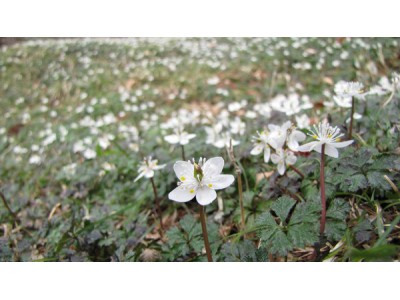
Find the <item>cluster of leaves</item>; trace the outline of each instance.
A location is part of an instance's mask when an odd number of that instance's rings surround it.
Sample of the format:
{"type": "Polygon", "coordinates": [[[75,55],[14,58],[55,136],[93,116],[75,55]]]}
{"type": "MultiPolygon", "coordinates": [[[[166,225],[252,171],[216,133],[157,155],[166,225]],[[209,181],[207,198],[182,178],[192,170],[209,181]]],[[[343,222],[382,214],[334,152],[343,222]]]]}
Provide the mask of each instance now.
{"type": "MultiPolygon", "coordinates": [[[[271,206],[271,209],[258,217],[256,223],[258,235],[262,244],[270,253],[285,256],[290,251],[296,248],[302,248],[313,245],[319,241],[319,228],[320,212],[321,208],[320,204],[314,201],[309,201],[298,203],[293,199],[287,196],[279,197],[271,206]]],[[[330,204],[327,212],[326,237],[332,241],[336,241],[340,239],[346,230],[346,219],[349,209],[349,205],[342,199],[334,199],[330,204]]]]}
{"type": "Polygon", "coordinates": [[[399,182],[400,176],[400,158],[397,154],[383,153],[379,153],[375,148],[363,147],[359,149],[355,149],[354,147],[349,147],[346,151],[341,154],[341,159],[331,163],[331,167],[326,176],[329,182],[337,187],[344,192],[355,192],[364,191],[368,189],[373,190],[374,189],[383,193],[392,190],[390,182],[399,182]]]}

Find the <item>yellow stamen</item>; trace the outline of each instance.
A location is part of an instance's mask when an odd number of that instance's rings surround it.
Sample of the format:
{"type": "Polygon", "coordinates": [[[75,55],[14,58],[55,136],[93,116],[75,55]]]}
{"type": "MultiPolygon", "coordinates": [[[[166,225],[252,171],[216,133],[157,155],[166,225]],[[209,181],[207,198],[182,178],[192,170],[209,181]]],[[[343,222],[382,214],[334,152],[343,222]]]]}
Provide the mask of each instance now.
{"type": "Polygon", "coordinates": [[[336,142],[340,142],[341,139],[340,138],[336,138],[335,140],[336,142]]]}
{"type": "Polygon", "coordinates": [[[317,139],[317,135],[315,135],[311,136],[315,139],[317,139]]]}
{"type": "Polygon", "coordinates": [[[181,176],[180,179],[181,181],[185,181],[187,179],[183,176],[181,176]]]}
{"type": "Polygon", "coordinates": [[[192,189],[191,188],[190,193],[194,193],[194,189],[192,189]]]}
{"type": "Polygon", "coordinates": [[[212,188],[210,187],[214,186],[210,183],[208,185],[208,187],[212,188]]]}
{"type": "Polygon", "coordinates": [[[332,137],[332,134],[328,134],[327,137],[330,138],[332,137]]]}

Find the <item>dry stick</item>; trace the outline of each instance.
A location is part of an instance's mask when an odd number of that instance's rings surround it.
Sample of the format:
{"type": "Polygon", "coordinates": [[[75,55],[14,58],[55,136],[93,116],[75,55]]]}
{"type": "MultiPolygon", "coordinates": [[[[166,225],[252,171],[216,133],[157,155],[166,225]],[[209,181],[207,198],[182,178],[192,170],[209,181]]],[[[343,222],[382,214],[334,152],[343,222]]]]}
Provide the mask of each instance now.
{"type": "Polygon", "coordinates": [[[321,153],[320,172],[320,190],[321,196],[322,210],[321,215],[320,232],[321,236],[322,236],[325,230],[326,216],[326,204],[325,187],[324,172],[324,168],[325,144],[322,145],[321,153]]]}
{"type": "Polygon", "coordinates": [[[234,155],[232,143],[232,139],[230,139],[230,144],[228,150],[228,155],[231,161],[234,166],[237,177],[239,196],[239,200],[241,212],[241,229],[245,231],[245,215],[243,201],[243,191],[241,173],[242,173],[240,168],[236,162],[234,155]]]}
{"type": "Polygon", "coordinates": [[[16,214],[11,210],[10,206],[9,206],[5,196],[4,195],[0,190],[0,197],[1,197],[4,204],[4,205],[13,218],[14,222],[17,223],[18,218],[16,214]]]}
{"type": "Polygon", "coordinates": [[[160,228],[160,234],[163,238],[164,228],[162,220],[161,210],[159,201],[157,191],[157,189],[155,185],[154,180],[153,178],[150,178],[150,180],[152,184],[154,195],[156,207],[158,218],[159,216],[160,228]]]}
{"type": "Polygon", "coordinates": [[[352,137],[353,122],[353,118],[355,107],[355,98],[353,95],[352,100],[352,104],[351,113],[350,124],[348,139],[350,140],[352,137]]]}
{"type": "Polygon", "coordinates": [[[208,262],[213,262],[211,251],[209,243],[207,229],[206,225],[206,221],[204,212],[204,208],[203,206],[199,204],[199,209],[201,222],[202,228],[203,237],[206,251],[208,262]]]}
{"type": "Polygon", "coordinates": [[[182,146],[181,144],[182,156],[183,161],[186,161],[185,156],[185,152],[183,144],[182,146]]]}

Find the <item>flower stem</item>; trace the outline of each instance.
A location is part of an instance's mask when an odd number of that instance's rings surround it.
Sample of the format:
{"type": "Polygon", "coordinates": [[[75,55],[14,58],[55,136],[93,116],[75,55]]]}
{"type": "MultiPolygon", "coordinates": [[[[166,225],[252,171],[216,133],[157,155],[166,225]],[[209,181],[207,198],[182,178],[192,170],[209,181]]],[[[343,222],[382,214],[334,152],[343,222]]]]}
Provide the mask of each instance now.
{"type": "Polygon", "coordinates": [[[182,145],[181,144],[182,156],[183,161],[186,161],[185,154],[184,146],[182,145]]]}
{"type": "Polygon", "coordinates": [[[238,189],[239,193],[239,198],[241,213],[241,225],[243,231],[245,228],[245,215],[243,201],[243,190],[242,183],[241,172],[237,172],[238,189]]]}
{"type": "Polygon", "coordinates": [[[152,184],[154,195],[156,207],[158,218],[159,216],[160,230],[160,234],[162,238],[163,236],[164,228],[162,220],[161,210],[159,200],[156,186],[153,178],[150,178],[150,180],[152,184]]]}
{"type": "Polygon", "coordinates": [[[4,205],[12,217],[15,223],[16,221],[17,223],[18,218],[16,214],[11,210],[10,206],[9,206],[5,196],[4,195],[0,190],[0,196],[4,204],[4,205]]]}
{"type": "Polygon", "coordinates": [[[303,180],[305,177],[305,175],[298,169],[294,166],[293,165],[289,165],[290,168],[294,171],[300,176],[302,177],[303,180]]]}
{"type": "Polygon", "coordinates": [[[348,139],[350,140],[352,137],[353,121],[354,112],[355,108],[355,97],[352,97],[352,104],[351,113],[349,129],[348,139]]]}
{"type": "Polygon", "coordinates": [[[208,262],[212,262],[213,261],[210,247],[209,243],[205,217],[204,208],[202,205],[199,205],[200,218],[201,222],[202,228],[203,237],[206,251],[208,262]]]}
{"type": "Polygon", "coordinates": [[[326,204],[325,185],[324,175],[325,153],[325,144],[323,144],[321,150],[320,174],[320,188],[321,198],[322,210],[321,215],[320,232],[321,236],[323,234],[325,230],[326,216],[326,204]]]}

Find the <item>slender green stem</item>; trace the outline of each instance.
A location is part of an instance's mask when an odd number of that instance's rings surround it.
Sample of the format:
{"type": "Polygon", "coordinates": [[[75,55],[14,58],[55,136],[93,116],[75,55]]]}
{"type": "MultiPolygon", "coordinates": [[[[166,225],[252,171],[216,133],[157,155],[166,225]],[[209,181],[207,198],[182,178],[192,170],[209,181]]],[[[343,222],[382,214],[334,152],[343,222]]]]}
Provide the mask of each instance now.
{"type": "Polygon", "coordinates": [[[163,236],[164,230],[164,226],[163,226],[161,210],[159,200],[156,186],[153,178],[150,178],[150,180],[152,184],[154,195],[156,207],[158,218],[159,216],[160,230],[160,234],[162,238],[163,236]]]}
{"type": "Polygon", "coordinates": [[[324,167],[325,161],[324,163],[325,157],[325,144],[322,145],[321,153],[320,172],[320,185],[321,201],[322,207],[321,218],[320,229],[320,233],[322,236],[325,230],[326,216],[326,201],[325,188],[324,171],[324,167]]]}
{"type": "Polygon", "coordinates": [[[184,145],[181,145],[182,157],[183,161],[186,161],[185,154],[184,145]]]}
{"type": "Polygon", "coordinates": [[[245,215],[243,201],[243,191],[241,174],[242,173],[238,172],[237,173],[238,188],[239,194],[239,198],[241,213],[241,229],[244,230],[245,228],[245,215]]]}
{"type": "Polygon", "coordinates": [[[208,262],[213,262],[211,251],[209,243],[207,229],[206,224],[206,220],[203,206],[199,204],[200,219],[201,221],[203,237],[206,251],[208,262]]]}
{"type": "Polygon", "coordinates": [[[352,97],[352,104],[350,120],[349,131],[348,138],[349,140],[352,139],[353,120],[354,116],[355,106],[355,97],[352,97]]]}

